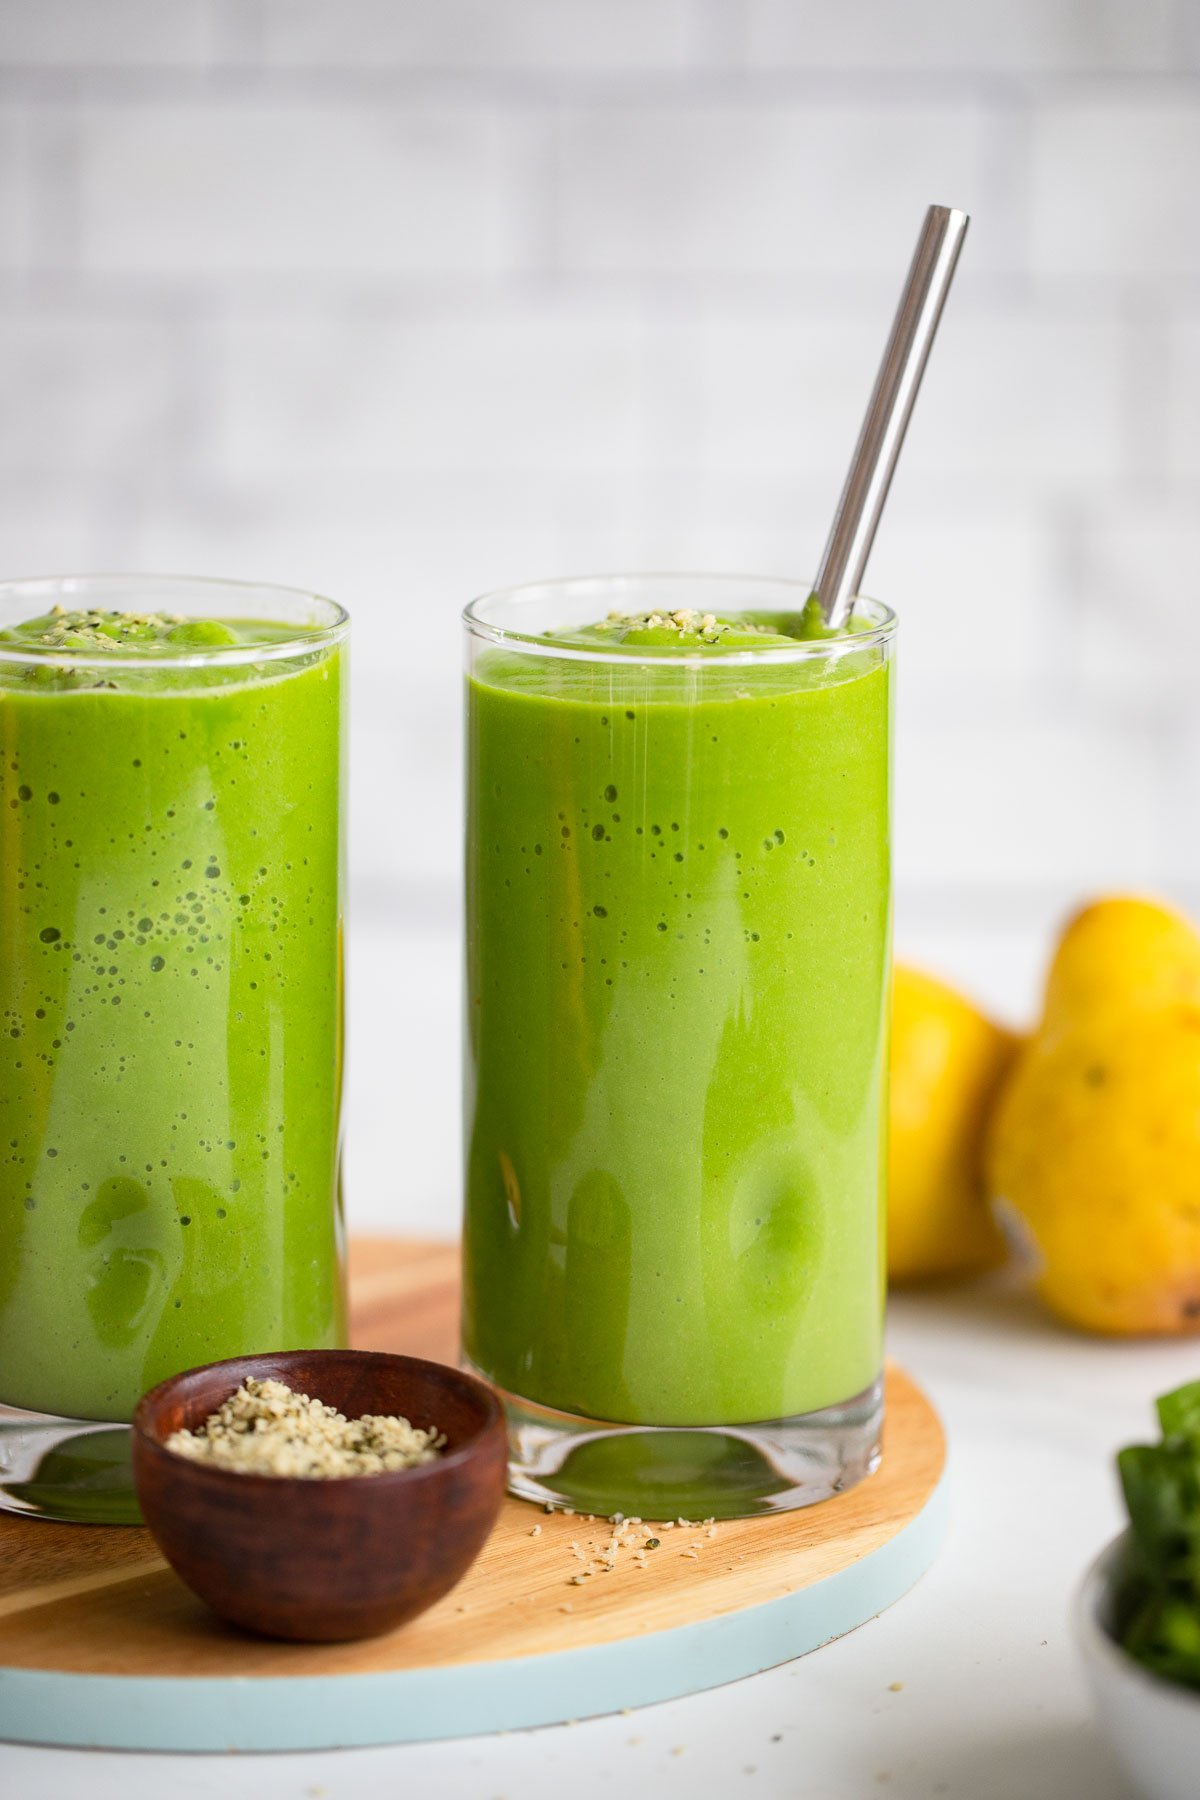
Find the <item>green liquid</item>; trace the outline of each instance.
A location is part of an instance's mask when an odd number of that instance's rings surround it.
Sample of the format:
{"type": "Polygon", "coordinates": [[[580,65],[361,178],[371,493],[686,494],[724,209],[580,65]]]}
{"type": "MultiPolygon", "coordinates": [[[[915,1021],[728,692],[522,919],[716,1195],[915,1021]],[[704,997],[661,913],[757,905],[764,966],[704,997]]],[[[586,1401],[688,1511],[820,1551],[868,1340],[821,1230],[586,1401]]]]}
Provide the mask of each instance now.
{"type": "Polygon", "coordinates": [[[4,647],[29,644],[29,662],[0,664],[0,1260],[0,1402],[57,1414],[122,1421],[145,1389],[179,1369],[241,1353],[342,1343],[345,1329],[338,1187],[341,1068],[340,809],[342,652],[333,646],[235,667],[160,660],[226,645],[270,646],[302,634],[270,623],[144,620],[97,613],[66,626],[52,615],[0,635],[4,647]],[[146,657],[135,667],[72,669],[70,651],[102,656],[104,638],[120,657],[146,657]]]}
{"type": "MultiPolygon", "coordinates": [[[[650,624],[615,627],[631,661],[599,664],[484,651],[468,685],[468,1072],[464,1340],[469,1358],[503,1388],[546,1406],[608,1420],[667,1425],[738,1423],[802,1414],[849,1399],[873,1383],[882,1365],[886,1017],[890,934],[889,781],[890,669],[878,645],[801,662],[735,665],[680,633],[691,664],[635,661],[650,624]]],[[[807,635],[802,619],[733,620],[723,648],[767,647],[807,635]]],[[[558,639],[577,647],[614,638],[609,625],[558,639]]]]}

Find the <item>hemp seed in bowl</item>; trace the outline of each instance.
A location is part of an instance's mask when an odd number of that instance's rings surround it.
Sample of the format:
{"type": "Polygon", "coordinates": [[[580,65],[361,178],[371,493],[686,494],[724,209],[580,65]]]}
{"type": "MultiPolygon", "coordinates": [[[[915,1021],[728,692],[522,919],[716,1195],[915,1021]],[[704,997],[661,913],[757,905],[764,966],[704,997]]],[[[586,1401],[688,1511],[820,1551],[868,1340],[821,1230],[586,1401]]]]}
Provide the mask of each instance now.
{"type": "Polygon", "coordinates": [[[177,1430],[164,1441],[167,1451],[242,1474],[284,1478],[335,1479],[374,1475],[414,1468],[437,1460],[446,1445],[445,1435],[435,1429],[417,1429],[406,1418],[390,1415],[367,1415],[350,1420],[332,1406],[293,1390],[279,1380],[247,1377],[235,1392],[195,1430],[177,1430]]]}
{"type": "Polygon", "coordinates": [[[337,1642],[389,1631],[429,1609],[461,1579],[482,1549],[503,1504],[507,1469],[507,1429],[501,1401],[483,1381],[450,1365],[403,1354],[338,1348],[269,1352],[219,1361],[172,1375],[141,1398],[132,1421],[131,1452],[139,1509],[159,1549],[179,1577],[220,1616],[244,1629],[291,1641],[337,1642]],[[339,1452],[347,1452],[352,1473],[374,1471],[372,1479],[328,1479],[346,1471],[339,1452]],[[279,1434],[289,1450],[286,1461],[270,1444],[279,1434]],[[307,1440],[315,1416],[317,1446],[307,1440]]]}

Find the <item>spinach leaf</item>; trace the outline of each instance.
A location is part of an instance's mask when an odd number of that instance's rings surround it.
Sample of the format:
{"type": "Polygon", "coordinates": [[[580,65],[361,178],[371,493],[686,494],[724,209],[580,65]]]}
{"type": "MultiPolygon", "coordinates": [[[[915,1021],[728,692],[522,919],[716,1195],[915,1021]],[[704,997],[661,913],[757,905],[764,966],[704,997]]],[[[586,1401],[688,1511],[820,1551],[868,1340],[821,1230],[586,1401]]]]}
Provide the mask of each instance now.
{"type": "Polygon", "coordinates": [[[1147,1667],[1169,1679],[1200,1687],[1200,1382],[1193,1382],[1159,1398],[1158,1413],[1163,1435],[1160,1444],[1130,1446],[1118,1453],[1118,1469],[1130,1520],[1132,1550],[1118,1612],[1118,1635],[1126,1650],[1147,1667]]]}

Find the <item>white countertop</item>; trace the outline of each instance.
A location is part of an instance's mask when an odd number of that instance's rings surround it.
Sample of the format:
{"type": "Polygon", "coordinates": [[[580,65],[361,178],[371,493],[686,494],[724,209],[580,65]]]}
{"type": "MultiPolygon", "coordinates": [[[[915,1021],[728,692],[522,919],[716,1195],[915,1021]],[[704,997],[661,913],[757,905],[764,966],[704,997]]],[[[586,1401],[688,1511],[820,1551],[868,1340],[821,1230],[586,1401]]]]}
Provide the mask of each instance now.
{"type": "Polygon", "coordinates": [[[1111,1453],[1123,1442],[1150,1434],[1153,1396],[1200,1372],[1200,1344],[1130,1345],[1087,1340],[1058,1330],[1027,1297],[994,1285],[896,1299],[891,1316],[891,1352],[921,1379],[941,1409],[951,1442],[952,1522],[942,1557],[914,1591],[879,1619],[806,1658],[730,1687],[624,1716],[533,1732],[401,1748],[283,1756],[171,1757],[0,1747],[0,1793],[14,1800],[173,1800],[220,1794],[224,1800],[428,1800],[582,1800],[608,1795],[764,1800],[932,1800],[1120,1800],[1127,1795],[1088,1708],[1069,1628],[1070,1596],[1087,1561],[1120,1524],[1111,1453]]]}

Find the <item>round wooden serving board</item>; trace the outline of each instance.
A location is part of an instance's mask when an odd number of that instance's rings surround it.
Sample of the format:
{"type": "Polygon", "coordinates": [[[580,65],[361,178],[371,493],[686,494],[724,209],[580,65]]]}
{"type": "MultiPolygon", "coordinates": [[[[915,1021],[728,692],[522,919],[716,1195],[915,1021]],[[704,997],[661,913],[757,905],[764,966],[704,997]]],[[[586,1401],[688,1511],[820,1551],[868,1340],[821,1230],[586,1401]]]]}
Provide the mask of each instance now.
{"type": "MultiPolygon", "coordinates": [[[[667,1699],[729,1681],[793,1658],[863,1623],[900,1597],[932,1562],[944,1524],[944,1440],[936,1415],[918,1388],[894,1366],[888,1371],[885,1452],[880,1471],[848,1493],[804,1511],[701,1529],[665,1532],[643,1571],[623,1557],[615,1569],[575,1586],[572,1543],[600,1539],[603,1526],[508,1500],[489,1544],[462,1584],[430,1612],[389,1636],[351,1644],[306,1646],[254,1639],[219,1621],[179,1582],[141,1529],[65,1525],[0,1515],[0,1739],[167,1751],[302,1749],[410,1741],[561,1722],[667,1699]]],[[[457,1328],[457,1251],[453,1246],[375,1240],[356,1243],[350,1254],[355,1345],[454,1360],[457,1328]]]]}

